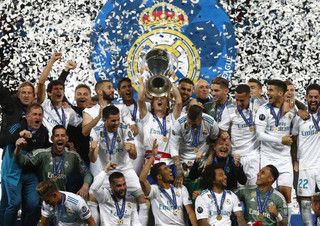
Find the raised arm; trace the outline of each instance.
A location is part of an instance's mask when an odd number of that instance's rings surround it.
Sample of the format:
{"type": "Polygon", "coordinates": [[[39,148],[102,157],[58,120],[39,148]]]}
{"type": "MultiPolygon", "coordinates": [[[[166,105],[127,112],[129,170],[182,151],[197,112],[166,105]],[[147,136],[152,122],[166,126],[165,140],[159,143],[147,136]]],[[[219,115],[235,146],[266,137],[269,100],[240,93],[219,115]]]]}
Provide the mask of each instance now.
{"type": "Polygon", "coordinates": [[[45,83],[48,78],[48,76],[51,70],[53,65],[57,60],[61,58],[62,54],[60,53],[54,52],[46,67],[44,69],[40,76],[37,88],[37,102],[41,104],[44,101],[45,97],[45,83]]]}
{"type": "Polygon", "coordinates": [[[98,141],[91,141],[90,143],[89,154],[88,154],[90,162],[95,163],[97,159],[98,155],[99,148],[98,143],[98,141]]]}
{"type": "Polygon", "coordinates": [[[176,119],[180,117],[182,109],[182,100],[181,95],[176,85],[176,84],[173,83],[172,85],[173,91],[173,96],[175,99],[175,105],[173,109],[173,114],[175,118],[176,119]]]}
{"type": "Polygon", "coordinates": [[[156,156],[158,152],[158,148],[157,139],[155,139],[153,143],[152,151],[152,155],[151,155],[146,164],[143,168],[140,174],[139,179],[141,186],[141,187],[143,191],[145,196],[147,196],[150,194],[151,188],[150,184],[147,179],[148,174],[152,164],[154,162],[155,156],[156,156]]]}
{"type": "MultiPolygon", "coordinates": [[[[64,69],[61,73],[59,77],[58,76],[58,80],[62,81],[64,84],[70,71],[76,68],[77,64],[76,62],[72,61],[68,61],[64,69]]],[[[63,102],[67,102],[70,106],[72,105],[66,97],[66,95],[64,95],[63,102]]]]}
{"type": "Polygon", "coordinates": [[[138,107],[139,111],[140,119],[142,119],[146,116],[147,112],[147,107],[144,99],[146,92],[143,82],[143,80],[140,84],[139,90],[138,93],[138,107]]]}

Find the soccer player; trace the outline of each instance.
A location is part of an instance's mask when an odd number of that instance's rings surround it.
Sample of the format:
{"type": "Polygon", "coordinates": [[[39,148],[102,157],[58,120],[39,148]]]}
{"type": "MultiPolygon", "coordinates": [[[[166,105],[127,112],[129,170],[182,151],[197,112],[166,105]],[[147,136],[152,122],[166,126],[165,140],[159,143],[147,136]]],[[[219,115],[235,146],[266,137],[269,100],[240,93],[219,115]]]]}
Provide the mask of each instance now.
{"type": "Polygon", "coordinates": [[[96,176],[92,185],[91,188],[95,197],[97,198],[100,207],[101,225],[105,226],[120,225],[124,225],[141,226],[138,215],[136,199],[132,196],[127,195],[127,187],[126,180],[124,176],[121,172],[114,172],[107,178],[108,173],[112,170],[114,171],[116,168],[116,164],[110,161],[107,166],[96,176]],[[109,179],[110,186],[110,190],[102,186],[104,181],[109,179]]]}
{"type": "Polygon", "coordinates": [[[225,189],[227,185],[227,176],[222,168],[215,168],[211,171],[207,171],[203,177],[205,190],[196,198],[195,206],[196,214],[199,225],[222,225],[220,226],[231,225],[230,217],[232,212],[236,215],[238,224],[241,226],[245,226],[246,224],[244,217],[242,213],[242,208],[238,198],[233,192],[225,189]]]}
{"type": "Polygon", "coordinates": [[[290,135],[291,123],[295,113],[291,111],[286,112],[283,108],[284,99],[284,95],[287,89],[287,85],[281,80],[268,80],[268,89],[267,94],[269,99],[269,103],[262,105],[259,109],[256,115],[255,121],[258,139],[261,141],[260,151],[261,149],[261,166],[263,167],[270,164],[274,165],[279,171],[279,176],[277,180],[277,185],[279,186],[279,190],[283,195],[285,197],[288,204],[288,222],[290,223],[292,208],[291,197],[291,193],[293,182],[293,170],[291,156],[292,135],[290,135]]]}
{"type": "Polygon", "coordinates": [[[261,94],[263,93],[262,86],[261,82],[259,80],[252,78],[250,78],[248,82],[248,86],[250,87],[250,93],[252,100],[257,99],[260,106],[268,102],[267,98],[261,94]]]}
{"type": "Polygon", "coordinates": [[[48,132],[46,128],[42,125],[43,115],[43,110],[40,104],[30,104],[26,111],[26,118],[14,125],[7,131],[0,134],[0,146],[6,146],[5,153],[1,168],[1,190],[0,223],[2,225],[13,225],[17,218],[17,213],[22,203],[22,225],[29,226],[36,225],[36,223],[39,219],[38,214],[39,210],[38,205],[39,201],[39,197],[35,191],[38,181],[36,174],[36,170],[28,169],[24,169],[15,163],[14,160],[13,154],[16,147],[15,144],[17,140],[22,139],[26,142],[23,148],[23,155],[30,152],[34,149],[41,148],[46,148],[50,146],[48,132]]]}
{"type": "Polygon", "coordinates": [[[195,90],[194,90],[196,97],[197,101],[204,105],[206,103],[210,101],[209,94],[210,94],[209,85],[207,81],[203,79],[200,79],[195,85],[195,90]]]}
{"type": "Polygon", "coordinates": [[[295,118],[293,122],[292,134],[294,135],[294,139],[297,144],[297,153],[298,159],[295,159],[295,165],[298,165],[299,171],[299,176],[297,193],[300,202],[302,219],[305,225],[312,225],[311,202],[311,198],[314,194],[316,185],[320,186],[320,178],[318,177],[320,168],[320,155],[319,151],[320,143],[320,125],[319,127],[320,113],[319,109],[320,103],[320,86],[317,84],[312,84],[307,87],[306,94],[306,98],[308,105],[308,110],[311,116],[308,120],[304,120],[297,116],[295,118]]]}
{"type": "Polygon", "coordinates": [[[53,181],[43,181],[38,184],[36,189],[39,195],[43,201],[41,215],[41,219],[40,226],[44,226],[48,225],[49,218],[53,216],[55,217],[55,225],[74,225],[85,226],[83,225],[95,226],[96,224],[84,199],[81,197],[72,193],[63,191],[59,191],[56,185],[53,181]]]}
{"type": "Polygon", "coordinates": [[[177,225],[187,225],[184,221],[183,207],[185,207],[187,213],[192,225],[197,225],[196,218],[192,205],[192,203],[187,190],[184,186],[177,188],[172,185],[174,178],[171,170],[165,163],[161,162],[156,164],[151,168],[152,164],[158,152],[158,147],[157,140],[154,140],[152,150],[152,154],[148,160],[145,166],[142,170],[139,178],[141,186],[146,197],[151,200],[151,205],[154,217],[155,217],[155,225],[162,225],[166,226],[177,225]],[[150,175],[155,180],[157,184],[151,185],[147,179],[148,174],[151,167],[150,175]]]}
{"type": "Polygon", "coordinates": [[[182,110],[181,114],[187,114],[187,112],[189,108],[196,100],[191,97],[192,96],[194,84],[192,80],[188,78],[182,78],[179,82],[178,90],[179,90],[182,100],[182,110]]]}
{"type": "MultiPolygon", "coordinates": [[[[189,171],[192,166],[198,152],[206,153],[208,149],[208,145],[206,144],[207,138],[214,139],[218,136],[219,130],[218,126],[214,119],[210,116],[202,112],[202,108],[197,105],[192,105],[189,109],[187,115],[181,116],[174,124],[171,134],[171,138],[169,142],[169,147],[172,158],[174,163],[177,167],[178,171],[184,169],[187,177],[189,171]]],[[[178,181],[182,183],[184,181],[178,181]]]]}
{"type": "Polygon", "coordinates": [[[227,106],[224,110],[222,114],[221,120],[219,123],[220,132],[223,137],[229,136],[228,131],[231,128],[231,137],[232,155],[240,155],[241,159],[241,163],[245,172],[247,177],[247,181],[246,185],[254,185],[256,181],[256,177],[259,170],[260,157],[259,150],[259,142],[256,136],[256,132],[254,126],[254,119],[255,113],[249,108],[250,102],[250,86],[243,84],[241,84],[236,87],[235,93],[236,104],[234,105],[232,104],[227,106]]]}
{"type": "Polygon", "coordinates": [[[215,77],[211,82],[211,92],[213,97],[213,101],[208,103],[204,104],[204,113],[206,113],[213,117],[216,121],[216,122],[220,122],[222,113],[225,108],[227,105],[232,103],[232,100],[228,98],[229,87],[228,89],[229,84],[228,80],[225,79],[221,77],[215,77]]]}
{"type": "Polygon", "coordinates": [[[261,221],[263,225],[273,225],[275,226],[280,225],[285,226],[287,221],[286,222],[287,214],[287,205],[285,200],[282,194],[276,190],[272,189],[272,184],[276,181],[279,175],[277,168],[272,165],[267,165],[261,169],[257,176],[256,187],[252,188],[241,187],[236,193],[240,200],[243,201],[245,208],[245,218],[247,222],[253,223],[257,221],[261,221]]]}

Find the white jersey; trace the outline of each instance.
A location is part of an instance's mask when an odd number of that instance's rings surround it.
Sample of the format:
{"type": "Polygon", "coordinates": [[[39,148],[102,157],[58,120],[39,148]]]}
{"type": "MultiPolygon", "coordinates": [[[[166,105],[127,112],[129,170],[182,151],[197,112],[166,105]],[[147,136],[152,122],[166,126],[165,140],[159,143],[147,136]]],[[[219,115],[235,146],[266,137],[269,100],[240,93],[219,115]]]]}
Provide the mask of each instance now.
{"type": "Polygon", "coordinates": [[[250,101],[250,105],[249,108],[254,112],[252,113],[256,114],[260,106],[261,106],[268,103],[268,101],[267,97],[263,96],[259,97],[261,98],[255,97],[251,97],[250,101]]]}
{"type": "MultiPolygon", "coordinates": [[[[299,164],[299,169],[305,169],[320,168],[320,154],[319,150],[320,144],[320,137],[315,127],[311,115],[308,120],[303,120],[298,116],[293,120],[293,124],[292,133],[294,135],[298,135],[298,150],[297,152],[299,164]]],[[[313,118],[317,119],[317,114],[313,114],[313,118]]]]}
{"type": "MultiPolygon", "coordinates": [[[[81,226],[88,225],[84,222],[91,217],[91,213],[89,208],[84,200],[81,196],[74,194],[70,192],[60,191],[60,193],[65,195],[65,200],[60,220],[58,224],[60,226],[72,226],[77,225],[81,226]]],[[[58,204],[54,207],[43,202],[42,207],[41,213],[44,217],[48,218],[53,216],[57,219],[58,219],[59,209],[60,205],[58,204]]]]}
{"type": "MultiPolygon", "coordinates": [[[[134,144],[134,138],[132,133],[128,126],[120,122],[117,132],[118,134],[116,139],[115,146],[110,156],[109,152],[107,150],[106,141],[104,133],[104,127],[101,128],[95,127],[91,130],[90,137],[91,141],[98,141],[99,148],[97,161],[100,162],[100,168],[96,168],[97,164],[92,164],[93,168],[91,170],[94,177],[99,172],[111,161],[115,163],[117,164],[116,171],[123,171],[128,170],[133,168],[132,164],[130,160],[128,152],[124,148],[126,142],[130,142],[128,143],[134,144]],[[110,159],[111,156],[111,160],[110,159]]],[[[111,145],[114,134],[107,132],[109,139],[109,148],[111,145]]]]}
{"type": "Polygon", "coordinates": [[[207,137],[213,138],[218,136],[219,130],[218,125],[214,119],[214,118],[204,113],[202,114],[203,118],[201,122],[201,127],[199,132],[198,128],[194,129],[194,138],[193,136],[191,127],[187,123],[187,115],[179,117],[174,124],[173,128],[171,132],[170,145],[170,152],[171,156],[179,155],[181,161],[186,163],[191,162],[193,163],[196,158],[196,154],[193,149],[195,148],[193,143],[195,138],[197,137],[198,133],[200,133],[199,138],[199,143],[196,148],[201,152],[206,153],[208,149],[208,145],[206,143],[207,137]]]}
{"type": "MultiPolygon", "coordinates": [[[[283,136],[290,134],[291,123],[294,117],[294,113],[290,111],[283,116],[281,116],[278,127],[278,131],[274,131],[275,127],[275,120],[270,110],[269,104],[264,104],[259,108],[255,118],[255,122],[256,126],[260,126],[265,128],[265,133],[274,137],[280,138],[278,139],[281,140],[283,136]]],[[[286,158],[290,158],[291,156],[290,152],[291,148],[290,146],[284,145],[280,143],[270,142],[261,142],[261,146],[260,150],[262,155],[269,158],[273,159],[286,158]]],[[[274,108],[276,116],[280,108],[274,108]]]]}
{"type": "MultiPolygon", "coordinates": [[[[119,216],[118,216],[116,207],[115,202],[111,194],[112,191],[102,186],[103,182],[108,179],[106,174],[103,170],[94,178],[94,182],[91,186],[91,189],[96,199],[98,200],[100,212],[100,224],[104,226],[109,226],[118,225],[119,216]]],[[[136,199],[132,195],[126,196],[125,201],[125,209],[124,214],[122,219],[124,223],[121,225],[128,226],[141,226],[138,215],[136,199]]],[[[119,206],[120,210],[122,209],[123,199],[117,199],[119,206]]]]}
{"type": "MultiPolygon", "coordinates": [[[[145,149],[148,150],[152,150],[153,143],[155,139],[157,139],[158,149],[158,155],[170,155],[169,150],[169,142],[171,138],[171,130],[173,126],[175,119],[173,114],[169,113],[166,117],[166,136],[168,140],[166,141],[163,140],[163,135],[160,128],[159,124],[150,112],[148,112],[142,120],[143,124],[144,141],[145,149]]],[[[172,160],[171,157],[164,157],[160,156],[159,158],[161,162],[165,162],[168,165],[172,164],[172,160]]],[[[163,120],[162,118],[158,118],[162,125],[163,120]]]]}
{"type": "MultiPolygon", "coordinates": [[[[174,188],[174,192],[176,196],[176,199],[179,212],[178,215],[174,215],[174,207],[165,195],[161,191],[157,185],[151,185],[151,189],[149,194],[146,198],[150,199],[152,210],[155,220],[155,225],[158,226],[184,225],[186,225],[184,221],[183,207],[187,205],[193,205],[189,195],[188,191],[184,185],[182,188],[174,188]]],[[[169,195],[172,199],[172,194],[171,189],[164,189],[169,195]]]]}
{"type": "MultiPolygon", "coordinates": [[[[232,154],[238,154],[241,156],[259,154],[259,142],[257,138],[255,130],[251,131],[249,127],[239,113],[237,109],[236,105],[228,105],[224,110],[221,117],[221,121],[218,123],[221,130],[228,131],[231,127],[231,138],[232,154]]],[[[249,116],[250,110],[244,109],[242,112],[245,117],[249,123],[249,116]]],[[[252,112],[252,120],[254,123],[254,112],[252,112]]]]}
{"type": "Polygon", "coordinates": [[[78,114],[70,107],[71,108],[66,108],[61,107],[61,108],[57,109],[59,116],[58,115],[54,109],[53,104],[52,104],[50,99],[45,99],[45,101],[40,105],[43,107],[44,115],[42,124],[47,128],[49,133],[49,137],[53,136],[52,135],[52,129],[57,125],[63,125],[62,120],[62,109],[63,108],[65,120],[65,125],[66,129],[69,124],[75,127],[77,127],[82,121],[82,117],[78,114]]]}
{"type": "MultiPolygon", "coordinates": [[[[232,191],[226,190],[226,195],[225,200],[223,204],[221,213],[222,219],[217,221],[216,217],[218,216],[216,205],[210,191],[206,188],[196,199],[195,205],[195,209],[197,220],[204,219],[208,220],[209,225],[222,226],[231,225],[230,217],[232,212],[242,211],[241,203],[238,198],[232,191]]],[[[219,194],[215,193],[218,205],[220,206],[223,193],[219,194]]]]}

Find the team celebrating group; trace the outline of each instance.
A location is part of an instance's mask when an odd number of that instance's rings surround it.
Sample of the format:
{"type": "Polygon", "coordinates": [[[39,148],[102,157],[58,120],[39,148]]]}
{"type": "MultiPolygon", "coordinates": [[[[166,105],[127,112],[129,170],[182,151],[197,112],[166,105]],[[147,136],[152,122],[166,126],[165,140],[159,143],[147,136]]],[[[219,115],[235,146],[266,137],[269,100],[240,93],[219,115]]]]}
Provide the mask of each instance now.
{"type": "Polygon", "coordinates": [[[264,86],[257,80],[252,78],[246,84],[240,84],[235,87],[233,99],[229,93],[229,81],[221,77],[214,78],[210,85],[204,78],[196,82],[184,77],[174,84],[169,95],[151,96],[142,81],[139,86],[137,102],[134,98],[133,84],[127,76],[118,82],[117,91],[122,101],[115,102],[113,84],[107,80],[98,81],[94,88],[96,96],[92,97],[90,86],[79,84],[75,89],[75,106],[65,98],[65,82],[70,72],[77,67],[76,62],[68,61],[58,80],[52,80],[45,86],[54,63],[61,58],[61,53],[54,53],[41,75],[36,88],[29,82],[23,82],[14,96],[0,83],[0,102],[2,109],[2,124],[0,136],[0,146],[4,151],[1,172],[1,190],[0,225],[15,225],[20,207],[22,225],[70,225],[237,225],[290,225],[292,206],[291,198],[294,172],[299,172],[297,191],[301,215],[304,225],[313,225],[311,209],[317,214],[320,210],[320,195],[314,191],[320,186],[320,154],[317,149],[320,145],[320,85],[311,83],[306,89],[306,105],[295,98],[295,90],[291,81],[267,80],[267,96],[262,95],[264,86]],[[40,198],[43,202],[40,215],[40,198]]]}

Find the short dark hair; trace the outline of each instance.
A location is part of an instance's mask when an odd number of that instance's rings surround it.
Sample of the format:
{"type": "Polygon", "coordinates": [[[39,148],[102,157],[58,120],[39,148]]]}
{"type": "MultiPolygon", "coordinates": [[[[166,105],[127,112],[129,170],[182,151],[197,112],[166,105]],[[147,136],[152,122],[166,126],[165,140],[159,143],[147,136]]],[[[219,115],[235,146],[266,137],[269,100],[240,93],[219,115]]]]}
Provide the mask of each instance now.
{"type": "Polygon", "coordinates": [[[55,130],[60,129],[64,129],[67,136],[68,134],[67,133],[67,129],[62,125],[57,125],[53,127],[52,132],[52,137],[54,135],[55,131],[55,130]]]}
{"type": "Polygon", "coordinates": [[[60,85],[64,88],[62,89],[66,88],[64,86],[64,82],[60,80],[54,80],[50,81],[47,87],[47,92],[50,92],[51,94],[53,87],[53,86],[57,86],[60,85]]]}
{"type": "Polygon", "coordinates": [[[216,171],[214,170],[220,169],[224,170],[223,169],[215,164],[216,163],[211,163],[213,164],[208,165],[205,169],[202,175],[202,179],[200,183],[200,187],[203,189],[212,189],[214,180],[215,180],[216,175],[216,171]]]}
{"type": "Polygon", "coordinates": [[[280,80],[274,79],[272,80],[267,81],[267,83],[270,87],[270,85],[274,85],[275,86],[279,88],[277,89],[280,89],[284,94],[287,90],[287,86],[286,83],[280,80]]]}
{"type": "Polygon", "coordinates": [[[41,182],[37,185],[36,190],[40,197],[41,196],[48,196],[52,194],[53,192],[58,191],[57,184],[56,186],[55,182],[51,181],[43,181],[41,182]]]}
{"type": "Polygon", "coordinates": [[[194,85],[194,83],[191,79],[187,78],[184,78],[180,79],[178,84],[180,85],[180,84],[184,82],[192,85],[193,87],[194,85]]]}
{"type": "Polygon", "coordinates": [[[193,121],[198,119],[198,118],[202,116],[202,108],[198,105],[191,105],[188,110],[187,115],[187,116],[190,120],[194,120],[193,121]]]}
{"type": "Polygon", "coordinates": [[[235,92],[239,94],[243,93],[250,94],[250,87],[246,84],[241,84],[237,86],[235,90],[235,92]]]}
{"type": "Polygon", "coordinates": [[[106,107],[103,110],[103,118],[107,119],[107,117],[108,119],[110,115],[116,115],[120,113],[119,109],[115,106],[114,105],[110,105],[106,107]]]}
{"type": "Polygon", "coordinates": [[[317,84],[312,84],[308,86],[306,91],[306,95],[308,95],[309,91],[312,90],[317,90],[319,93],[320,95],[320,86],[317,84]]]}
{"type": "Polygon", "coordinates": [[[80,84],[75,88],[75,92],[76,91],[81,88],[84,88],[88,90],[91,95],[91,90],[89,86],[85,84],[80,84]]]}
{"type": "Polygon", "coordinates": [[[113,184],[115,178],[116,179],[124,177],[124,176],[125,175],[120,172],[113,172],[109,177],[109,183],[112,184],[113,184]]]}
{"type": "Polygon", "coordinates": [[[228,80],[224,79],[226,78],[219,77],[217,77],[213,79],[212,78],[211,85],[216,84],[220,85],[220,87],[225,88],[229,88],[229,84],[228,80]]]}
{"type": "Polygon", "coordinates": [[[161,171],[160,167],[164,165],[166,165],[166,163],[162,162],[160,162],[156,164],[151,168],[150,173],[151,178],[155,181],[157,181],[157,175],[159,175],[161,171]]]}
{"type": "Polygon", "coordinates": [[[273,182],[277,180],[279,176],[279,172],[275,166],[270,164],[270,165],[265,166],[268,167],[270,170],[270,172],[274,179],[273,182]]]}
{"type": "Polygon", "coordinates": [[[26,114],[29,114],[32,109],[35,108],[40,108],[42,111],[43,114],[43,107],[38,103],[33,103],[31,104],[27,107],[26,114]]]}
{"type": "Polygon", "coordinates": [[[122,83],[122,82],[126,82],[125,81],[131,84],[133,82],[127,77],[122,78],[118,83],[117,88],[119,91],[122,83]]]}
{"type": "Polygon", "coordinates": [[[103,85],[103,83],[107,83],[105,82],[112,83],[108,80],[102,80],[98,81],[95,85],[95,90],[96,94],[98,89],[99,91],[103,85]]]}
{"type": "Polygon", "coordinates": [[[262,84],[259,80],[252,78],[250,78],[248,82],[249,84],[249,82],[254,83],[255,83],[260,87],[258,88],[262,89],[262,84]]]}

